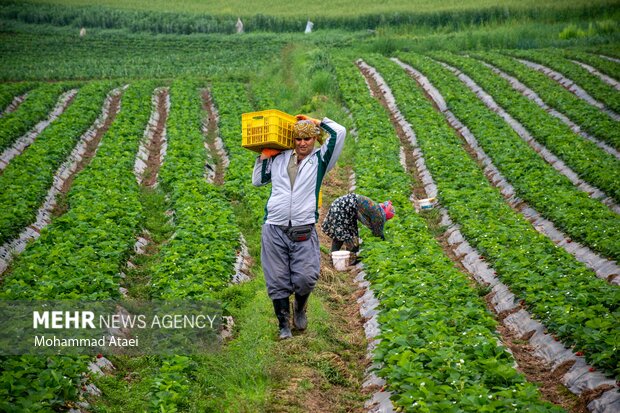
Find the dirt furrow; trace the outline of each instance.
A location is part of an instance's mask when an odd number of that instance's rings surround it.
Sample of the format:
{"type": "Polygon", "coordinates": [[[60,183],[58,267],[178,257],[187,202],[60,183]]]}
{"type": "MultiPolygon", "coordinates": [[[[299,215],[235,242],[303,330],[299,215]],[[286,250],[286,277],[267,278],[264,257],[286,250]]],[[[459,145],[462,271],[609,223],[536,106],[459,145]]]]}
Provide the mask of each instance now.
{"type": "Polygon", "coordinates": [[[0,118],[1,118],[15,111],[27,97],[28,93],[21,95],[15,97],[12,101],[0,114],[0,118]]]}
{"type": "Polygon", "coordinates": [[[149,126],[145,131],[145,135],[140,145],[136,159],[134,169],[138,183],[143,186],[149,187],[153,187],[157,186],[157,181],[158,173],[164,159],[167,146],[166,131],[166,122],[170,106],[169,96],[169,92],[168,88],[158,88],[153,97],[153,102],[154,110],[149,121],[149,126]]]}
{"type": "Polygon", "coordinates": [[[224,182],[224,177],[229,164],[229,160],[225,150],[223,142],[219,135],[218,123],[219,121],[219,115],[217,109],[214,104],[212,97],[208,89],[202,90],[203,105],[203,109],[208,115],[205,121],[203,131],[206,136],[205,144],[207,152],[210,154],[205,167],[207,179],[217,185],[222,185],[224,182]]]}
{"type": "Polygon", "coordinates": [[[37,213],[35,222],[24,229],[17,238],[0,247],[0,275],[7,269],[14,256],[22,252],[29,242],[39,237],[41,230],[51,222],[53,216],[57,216],[65,212],[66,206],[65,198],[75,177],[92,159],[102,138],[114,120],[120,109],[121,89],[115,89],[106,99],[100,116],[95,121],[88,131],[84,133],[67,159],[57,170],[53,178],[53,182],[43,203],[37,213]]]}

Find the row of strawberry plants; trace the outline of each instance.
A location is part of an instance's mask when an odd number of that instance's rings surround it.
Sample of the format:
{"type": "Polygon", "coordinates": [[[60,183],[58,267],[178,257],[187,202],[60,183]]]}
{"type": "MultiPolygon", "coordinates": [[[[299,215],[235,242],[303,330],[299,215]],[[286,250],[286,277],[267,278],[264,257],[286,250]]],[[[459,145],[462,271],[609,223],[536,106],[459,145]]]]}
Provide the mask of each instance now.
{"type": "Polygon", "coordinates": [[[234,214],[222,190],[204,179],[205,159],[204,136],[201,131],[203,119],[207,116],[202,109],[202,103],[198,82],[180,80],[173,83],[170,89],[171,109],[167,124],[168,147],[165,161],[159,173],[164,190],[170,194],[172,208],[175,212],[175,233],[172,239],[162,247],[157,265],[152,269],[151,284],[154,295],[167,298],[198,297],[211,296],[213,292],[221,289],[230,282],[239,242],[239,230],[234,221],[234,214]]]}
{"type": "Polygon", "coordinates": [[[560,52],[556,52],[552,50],[511,50],[507,52],[512,56],[536,62],[559,72],[582,88],[595,99],[601,102],[617,113],[620,113],[620,94],[612,87],[604,82],[599,78],[580,66],[564,58],[560,52]]]}
{"type": "Polygon", "coordinates": [[[4,83],[0,84],[0,113],[6,110],[6,109],[16,97],[23,94],[36,87],[36,83],[32,82],[20,82],[18,83],[4,83]]]}
{"type": "MultiPolygon", "coordinates": [[[[140,82],[129,87],[122,98],[123,109],[104,137],[89,167],[77,176],[71,188],[68,199],[69,210],[42,231],[41,235],[17,260],[3,283],[0,299],[74,299],[95,300],[119,297],[119,270],[132,244],[141,216],[137,186],[132,171],[135,154],[150,113],[151,94],[155,85],[150,82],[140,82]]],[[[3,358],[0,362],[0,400],[12,409],[27,411],[50,411],[65,407],[67,402],[78,398],[79,383],[89,361],[88,357],[50,357],[22,356],[3,358]]]]}
{"type": "Polygon", "coordinates": [[[594,53],[602,57],[613,61],[620,64],[620,48],[615,44],[609,44],[607,45],[600,45],[588,47],[587,49],[589,53],[594,53]]]}
{"type": "Polygon", "coordinates": [[[139,141],[147,123],[151,108],[150,96],[155,86],[151,81],[132,84],[123,95],[122,110],[104,137],[90,165],[81,173],[77,175],[67,196],[68,211],[56,219],[42,232],[41,237],[16,260],[13,269],[5,281],[0,297],[4,299],[33,298],[74,298],[101,299],[118,297],[119,268],[132,246],[134,234],[142,215],[138,197],[138,188],[133,175],[133,164],[139,141]]]}
{"type": "MultiPolygon", "coordinates": [[[[169,208],[174,212],[174,235],[164,240],[158,231],[149,234],[150,242],[156,244],[156,254],[142,262],[143,272],[149,276],[149,296],[155,300],[202,299],[214,296],[228,280],[233,267],[230,256],[234,257],[237,230],[230,223],[230,212],[225,199],[218,193],[218,189],[204,180],[205,150],[201,125],[205,114],[201,109],[199,83],[191,80],[175,80],[168,90],[170,109],[157,123],[165,122],[165,129],[157,132],[165,133],[166,147],[165,155],[157,169],[160,186],[155,191],[145,188],[142,200],[145,213],[154,214],[152,202],[157,202],[162,216],[164,209],[169,208]]],[[[142,400],[149,411],[176,411],[187,407],[191,394],[192,378],[195,374],[196,365],[189,356],[174,355],[145,358],[138,370],[131,373],[139,375],[147,369],[150,374],[142,379],[140,386],[149,389],[148,400],[142,400]]],[[[105,398],[109,400],[115,397],[108,386],[128,386],[124,381],[112,377],[103,379],[105,398]]],[[[148,228],[152,217],[146,217],[144,229],[148,228]]],[[[149,173],[153,173],[153,165],[149,165],[149,173]]],[[[142,142],[146,146],[153,146],[149,143],[142,142]]]]}
{"type": "Polygon", "coordinates": [[[609,258],[616,260],[620,257],[620,217],[604,205],[576,188],[565,176],[561,175],[535,153],[500,116],[490,110],[453,74],[437,62],[411,54],[402,54],[403,59],[409,63],[415,62],[414,67],[427,75],[429,79],[442,93],[447,103],[454,113],[472,132],[482,147],[502,174],[515,188],[519,196],[570,236],[609,258]]]}
{"type": "Polygon", "coordinates": [[[523,95],[513,89],[508,81],[493,73],[491,69],[476,60],[446,53],[436,53],[432,56],[461,70],[492,96],[494,100],[530,131],[537,141],[544,145],[563,161],[582,178],[600,189],[620,203],[620,182],[617,178],[620,174],[620,162],[612,155],[600,149],[593,143],[584,139],[572,132],[570,128],[560,120],[551,116],[543,109],[523,95]]]}
{"type": "MultiPolygon", "coordinates": [[[[461,141],[424,95],[413,79],[395,64],[381,59],[372,59],[370,63],[377,67],[391,87],[401,110],[415,131],[429,169],[437,183],[442,204],[448,208],[450,215],[461,227],[461,231],[472,245],[491,262],[501,279],[511,290],[547,328],[568,344],[586,353],[588,360],[594,364],[617,374],[618,355],[614,348],[613,340],[620,334],[618,318],[614,313],[620,304],[620,293],[617,288],[595,277],[592,272],[566,252],[558,248],[548,239],[533,229],[525,219],[511,210],[495,187],[491,186],[476,163],[466,152],[461,141]]],[[[437,68],[418,56],[407,55],[407,60],[413,62],[416,68],[422,68],[425,76],[437,68]]]]}
{"type": "MultiPolygon", "coordinates": [[[[545,326],[532,318],[523,305],[523,301],[518,299],[496,276],[495,270],[484,262],[484,257],[466,241],[459,229],[449,217],[445,208],[440,206],[441,224],[448,227],[442,238],[447,237],[448,247],[481,285],[493,286],[491,293],[485,296],[489,307],[497,311],[502,322],[511,333],[533,345],[537,362],[543,362],[542,368],[554,368],[553,374],[559,373],[560,381],[576,395],[584,396],[595,388],[616,387],[616,381],[587,364],[581,353],[571,354],[571,350],[555,341],[559,340],[546,330],[545,326]],[[562,361],[568,369],[568,373],[556,369],[562,361]]],[[[393,59],[416,80],[436,107],[445,114],[449,124],[462,135],[470,146],[467,151],[475,152],[475,156],[484,166],[485,175],[489,176],[493,183],[499,180],[498,187],[505,196],[514,192],[501,176],[488,157],[478,146],[472,134],[446,108],[443,98],[424,76],[410,66],[393,59]]],[[[394,123],[405,132],[404,143],[408,138],[416,148],[413,152],[417,168],[424,177],[425,181],[432,178],[425,165],[423,156],[418,147],[413,131],[396,105],[396,101],[389,87],[375,69],[362,62],[358,63],[368,79],[375,79],[386,99],[384,105],[390,109],[394,123]]],[[[597,410],[612,405],[620,399],[620,394],[613,388],[587,405],[589,410],[597,410]]],[[[437,187],[432,183],[426,190],[437,197],[437,187]]],[[[524,352],[518,360],[524,360],[527,366],[532,360],[523,359],[524,352]]],[[[510,198],[511,205],[518,202],[518,198],[510,198]]]]}
{"type": "Polygon", "coordinates": [[[566,58],[584,63],[594,67],[601,72],[617,80],[620,80],[620,64],[617,63],[604,58],[596,54],[573,49],[563,49],[563,54],[566,58]]]}
{"type": "MultiPolygon", "coordinates": [[[[239,144],[240,129],[239,114],[250,110],[243,85],[237,84],[222,84],[213,87],[213,94],[217,97],[216,104],[220,109],[220,134],[226,143],[232,168],[227,169],[224,187],[218,187],[206,182],[202,176],[205,164],[204,149],[200,125],[206,114],[200,110],[201,101],[197,83],[192,82],[179,82],[171,87],[172,108],[168,122],[168,153],[161,174],[164,185],[172,195],[172,206],[175,210],[177,232],[171,243],[175,243],[181,230],[184,234],[183,240],[169,247],[164,245],[162,254],[164,266],[176,252],[178,269],[167,268],[168,272],[175,271],[174,275],[184,277],[172,282],[166,281],[165,289],[161,288],[162,277],[156,278],[163,271],[162,267],[155,269],[153,281],[159,285],[154,290],[167,298],[188,296],[197,297],[206,296],[217,297],[222,288],[230,279],[235,250],[238,246],[239,230],[234,221],[231,202],[247,203],[246,182],[252,183],[249,179],[242,180],[242,173],[252,174],[246,165],[253,165],[243,155],[249,154],[239,144]],[[186,273],[183,266],[201,265],[202,269],[194,274],[186,273]],[[191,241],[196,245],[187,245],[191,241]]],[[[153,396],[150,403],[152,409],[171,411],[187,407],[187,403],[196,384],[191,380],[200,361],[178,356],[164,359],[156,375],[150,379],[153,396]]],[[[243,213],[261,209],[258,203],[243,213]]]]}
{"type": "Polygon", "coordinates": [[[380,303],[379,321],[381,326],[380,342],[375,351],[375,360],[381,363],[379,374],[386,379],[394,403],[406,411],[478,411],[494,409],[505,411],[521,411],[532,409],[539,411],[563,411],[542,401],[535,387],[512,367],[513,360],[504,347],[498,345],[494,321],[467,277],[457,270],[430,233],[423,219],[415,213],[409,200],[411,181],[399,164],[399,143],[385,110],[371,97],[362,77],[352,63],[341,60],[336,66],[342,96],[353,114],[359,137],[356,149],[355,166],[358,190],[374,199],[391,198],[399,213],[387,226],[387,243],[371,238],[364,242],[363,256],[367,277],[380,303]]]}
{"type": "Polygon", "coordinates": [[[514,59],[497,53],[485,52],[476,52],[471,55],[495,66],[517,78],[538,94],[544,102],[570,118],[574,122],[581,126],[584,130],[620,151],[620,128],[609,116],[577,97],[543,74],[526,66],[514,59]]]}
{"type": "MultiPolygon", "coordinates": [[[[421,131],[420,142],[425,142],[422,138],[441,132],[445,139],[439,140],[427,149],[427,158],[433,174],[438,181],[442,180],[446,191],[444,195],[455,220],[463,226],[462,230],[472,244],[486,257],[492,261],[493,265],[516,295],[524,299],[534,313],[549,329],[565,339],[569,345],[574,344],[589,351],[591,360],[610,370],[614,368],[614,362],[609,363],[609,357],[615,358],[613,346],[601,345],[598,338],[618,334],[610,315],[617,307],[620,297],[618,289],[595,277],[590,270],[536,231],[522,218],[513,213],[496,190],[492,189],[473,160],[467,156],[454,132],[446,125],[443,116],[430,110],[430,103],[424,101],[421,92],[417,96],[412,93],[399,96],[399,103],[404,106],[408,119],[417,121],[413,126],[421,131]],[[426,103],[428,117],[419,118],[413,108],[426,103]],[[444,129],[423,129],[434,118],[435,125],[444,129]],[[590,324],[600,329],[595,335],[590,330],[590,324]],[[454,176],[462,177],[455,181],[454,176]]],[[[415,82],[403,73],[392,68],[395,87],[402,88],[415,86],[415,82]]],[[[408,60],[412,62],[426,74],[437,68],[418,56],[408,55],[408,60]]],[[[484,114],[474,110],[472,115],[484,120],[484,114]]],[[[470,126],[475,136],[481,128],[470,126]]]]}
{"type": "Polygon", "coordinates": [[[67,83],[50,83],[37,88],[29,93],[28,97],[15,112],[10,113],[0,119],[0,152],[10,147],[17,139],[28,131],[40,121],[44,120],[48,114],[52,111],[62,93],[70,88],[71,85],[67,83]]]}
{"type": "MultiPolygon", "coordinates": [[[[246,86],[240,83],[224,82],[214,82],[211,88],[212,94],[220,116],[219,130],[230,159],[230,163],[227,169],[225,177],[224,188],[228,198],[233,204],[246,206],[244,217],[239,217],[256,229],[256,233],[260,233],[260,225],[263,221],[264,213],[264,208],[270,190],[268,186],[257,188],[252,185],[251,178],[255,159],[258,154],[242,147],[240,143],[242,134],[240,118],[241,114],[255,110],[249,101],[246,86]]],[[[263,106],[264,102],[260,102],[261,107],[272,107],[269,105],[263,106]]],[[[256,243],[260,242],[260,238],[256,238],[256,243]]],[[[250,249],[258,248],[250,245],[250,249]]]]}
{"type": "Polygon", "coordinates": [[[55,356],[51,357],[26,355],[22,356],[0,357],[0,411],[5,412],[51,413],[67,407],[65,402],[78,400],[81,374],[86,371],[90,359],[86,356],[55,356]]]}
{"type": "Polygon", "coordinates": [[[91,125],[99,114],[107,92],[112,88],[111,84],[107,82],[94,82],[83,87],[78,93],[73,103],[58,120],[54,122],[39,135],[37,139],[24,153],[13,160],[0,176],[0,245],[18,235],[24,227],[34,222],[37,209],[44,199],[49,188],[52,184],[54,173],[62,162],[66,159],[80,137],[91,125]]]}

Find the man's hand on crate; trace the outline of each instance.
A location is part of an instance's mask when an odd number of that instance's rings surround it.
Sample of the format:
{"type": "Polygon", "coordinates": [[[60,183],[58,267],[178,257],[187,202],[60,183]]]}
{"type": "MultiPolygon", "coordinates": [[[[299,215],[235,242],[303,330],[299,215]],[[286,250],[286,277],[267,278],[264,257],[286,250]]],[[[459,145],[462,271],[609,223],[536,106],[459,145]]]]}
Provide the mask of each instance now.
{"type": "Polygon", "coordinates": [[[299,114],[295,116],[297,120],[309,120],[315,124],[316,126],[320,126],[321,121],[317,119],[313,118],[307,116],[302,114],[299,114]]]}
{"type": "Polygon", "coordinates": [[[272,157],[275,156],[281,152],[280,150],[269,148],[266,148],[262,149],[260,157],[261,160],[267,159],[272,157]]]}

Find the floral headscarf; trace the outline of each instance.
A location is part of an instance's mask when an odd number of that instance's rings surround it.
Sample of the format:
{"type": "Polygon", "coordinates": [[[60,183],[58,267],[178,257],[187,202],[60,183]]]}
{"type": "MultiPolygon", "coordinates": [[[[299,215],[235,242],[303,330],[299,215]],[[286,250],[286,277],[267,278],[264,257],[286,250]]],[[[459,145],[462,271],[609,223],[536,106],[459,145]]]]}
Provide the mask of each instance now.
{"type": "Polygon", "coordinates": [[[317,126],[310,120],[301,120],[296,122],[293,128],[293,133],[294,137],[307,138],[305,137],[318,138],[321,133],[321,129],[317,126]]]}
{"type": "Polygon", "coordinates": [[[395,212],[395,210],[391,202],[391,201],[388,200],[380,204],[380,206],[383,210],[385,214],[386,220],[390,220],[394,216],[395,212]]]}

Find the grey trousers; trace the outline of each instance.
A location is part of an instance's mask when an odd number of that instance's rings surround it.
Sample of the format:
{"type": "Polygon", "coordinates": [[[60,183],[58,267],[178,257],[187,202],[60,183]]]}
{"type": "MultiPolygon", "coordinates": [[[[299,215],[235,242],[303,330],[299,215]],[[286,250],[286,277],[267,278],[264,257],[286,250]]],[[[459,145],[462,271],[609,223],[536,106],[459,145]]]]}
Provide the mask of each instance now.
{"type": "Polygon", "coordinates": [[[315,288],[320,272],[320,252],[317,232],[314,228],[309,240],[298,242],[292,242],[278,226],[265,223],[262,228],[261,241],[261,259],[269,297],[273,299],[287,298],[294,293],[301,295],[309,294],[315,288]]]}

